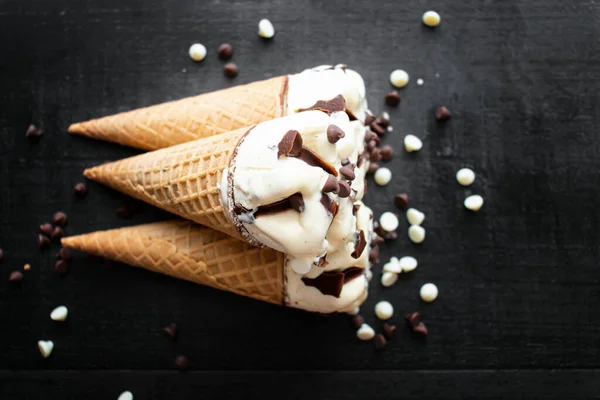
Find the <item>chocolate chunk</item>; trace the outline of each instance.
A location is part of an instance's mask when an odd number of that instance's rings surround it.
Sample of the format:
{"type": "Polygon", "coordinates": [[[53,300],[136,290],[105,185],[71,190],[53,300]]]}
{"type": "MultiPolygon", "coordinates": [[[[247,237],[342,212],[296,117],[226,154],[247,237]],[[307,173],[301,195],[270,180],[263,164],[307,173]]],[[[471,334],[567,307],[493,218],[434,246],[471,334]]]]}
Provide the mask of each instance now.
{"type": "Polygon", "coordinates": [[[163,332],[166,337],[172,340],[175,340],[177,336],[178,330],[177,331],[177,326],[175,323],[171,323],[171,324],[163,328],[163,332]]]}
{"type": "Polygon", "coordinates": [[[354,170],[356,165],[350,164],[340,168],[339,173],[348,180],[351,181],[355,179],[355,174],[354,170]]]}
{"type": "Polygon", "coordinates": [[[408,198],[406,193],[403,193],[395,195],[394,199],[394,203],[396,207],[402,210],[406,210],[408,206],[408,198]]]}
{"type": "Polygon", "coordinates": [[[381,146],[380,151],[382,158],[384,161],[388,161],[392,159],[393,153],[393,149],[391,146],[387,145],[386,145],[382,147],[381,146]]]}
{"type": "Polygon", "coordinates": [[[0,262],[3,261],[4,256],[3,251],[4,250],[0,249],[0,262]]]}
{"type": "Polygon", "coordinates": [[[376,119],[376,117],[375,115],[366,113],[366,116],[364,121],[364,125],[367,126],[371,125],[376,119]]]}
{"type": "Polygon", "coordinates": [[[38,234],[38,238],[37,236],[38,242],[38,246],[40,249],[48,247],[50,244],[51,243],[49,238],[46,236],[42,234],[38,234]]]}
{"type": "Polygon", "coordinates": [[[371,242],[371,246],[377,246],[377,245],[385,242],[384,239],[380,236],[376,234],[375,235],[375,236],[371,242]]]}
{"type": "Polygon", "coordinates": [[[340,181],[338,182],[339,186],[339,191],[338,196],[341,198],[347,198],[350,194],[350,187],[347,182],[342,181],[340,181]]]}
{"type": "Polygon", "coordinates": [[[218,51],[218,57],[222,60],[228,60],[232,57],[233,51],[232,47],[229,43],[224,43],[219,46],[218,51]]]}
{"type": "Polygon", "coordinates": [[[51,236],[53,229],[52,225],[49,223],[45,223],[41,225],[40,226],[40,231],[47,236],[51,236]]]}
{"type": "Polygon", "coordinates": [[[353,204],[353,211],[352,209],[353,216],[357,216],[356,215],[360,207],[360,204],[353,204]]]}
{"type": "Polygon", "coordinates": [[[296,211],[301,213],[305,210],[305,206],[302,195],[299,193],[295,193],[288,198],[289,203],[291,208],[296,211]]]}
{"type": "Polygon", "coordinates": [[[322,193],[322,196],[320,201],[321,203],[330,214],[334,216],[337,214],[337,204],[329,198],[329,197],[326,193],[322,193]]]}
{"type": "Polygon", "coordinates": [[[385,96],[385,100],[386,104],[393,107],[398,105],[400,103],[401,99],[397,91],[394,90],[385,96]]]}
{"type": "Polygon", "coordinates": [[[336,177],[330,174],[327,179],[322,189],[322,192],[326,193],[330,193],[338,194],[339,192],[340,187],[336,178],[336,177]]]}
{"type": "Polygon", "coordinates": [[[343,130],[337,126],[332,124],[328,126],[327,131],[327,138],[330,143],[335,144],[340,139],[345,137],[345,134],[343,130]]]}
{"type": "Polygon", "coordinates": [[[117,209],[116,208],[115,212],[117,216],[124,219],[128,219],[132,217],[133,214],[130,208],[128,207],[121,207],[117,209]]]}
{"type": "Polygon", "coordinates": [[[380,136],[385,135],[386,131],[386,129],[382,126],[376,121],[377,122],[373,122],[370,126],[371,130],[373,131],[380,136]]]}
{"type": "Polygon", "coordinates": [[[68,219],[66,214],[63,212],[60,211],[55,213],[52,220],[54,225],[62,226],[62,227],[66,226],[67,222],[68,219]]]}
{"type": "Polygon", "coordinates": [[[303,142],[300,133],[296,130],[288,130],[283,137],[278,145],[278,158],[284,155],[291,157],[299,157],[302,152],[302,146],[303,142]]]}
{"type": "Polygon", "coordinates": [[[67,261],[69,261],[71,258],[71,254],[69,249],[64,247],[59,250],[60,251],[56,254],[56,258],[59,259],[61,259],[67,261]]]}
{"type": "Polygon", "coordinates": [[[85,197],[87,194],[87,188],[85,184],[83,183],[77,183],[74,188],[74,191],[77,196],[81,198],[85,197]]]}
{"type": "Polygon", "coordinates": [[[323,295],[330,295],[334,297],[339,298],[344,284],[363,274],[363,269],[356,267],[350,267],[343,271],[328,271],[323,273],[314,279],[306,278],[302,278],[302,280],[306,286],[311,286],[317,288],[323,295]]]}
{"type": "Polygon", "coordinates": [[[345,98],[341,95],[339,95],[328,101],[321,100],[317,101],[314,105],[308,108],[298,110],[299,112],[313,110],[317,110],[331,114],[335,112],[344,111],[345,109],[345,98]]]}
{"type": "Polygon", "coordinates": [[[224,75],[229,78],[233,78],[237,76],[239,71],[237,65],[233,63],[226,63],[224,67],[224,75]]]}
{"type": "Polygon", "coordinates": [[[65,276],[69,271],[69,266],[66,260],[57,260],[55,264],[55,269],[56,273],[60,276],[65,276]]]}
{"type": "Polygon", "coordinates": [[[175,365],[179,370],[183,371],[187,370],[189,366],[189,362],[187,357],[183,355],[178,355],[175,359],[175,365]]]}
{"type": "Polygon", "coordinates": [[[372,174],[376,172],[379,167],[380,167],[379,164],[375,163],[376,162],[371,162],[368,167],[367,172],[368,174],[372,174]]]}
{"type": "Polygon", "coordinates": [[[387,341],[383,334],[380,333],[375,336],[375,346],[377,349],[381,349],[387,345],[387,341]]]}
{"type": "Polygon", "coordinates": [[[351,321],[354,328],[359,329],[365,322],[365,320],[363,316],[359,315],[356,315],[352,317],[351,321]]]}
{"type": "Polygon", "coordinates": [[[437,108],[435,112],[435,116],[438,121],[442,121],[446,120],[451,117],[451,114],[447,108],[443,106],[441,106],[437,108]]]}
{"type": "Polygon", "coordinates": [[[364,231],[360,230],[357,235],[357,240],[354,251],[351,253],[351,257],[355,259],[358,259],[362,254],[367,244],[367,242],[364,231]]]}
{"type": "Polygon", "coordinates": [[[309,165],[318,167],[322,168],[326,172],[327,172],[335,176],[339,175],[335,167],[324,160],[318,155],[310,150],[311,149],[302,148],[300,154],[297,158],[303,161],[309,165]]]}
{"type": "Polygon", "coordinates": [[[397,329],[398,328],[394,325],[391,325],[387,323],[384,323],[383,328],[384,333],[388,340],[391,340],[393,336],[394,336],[397,329]]]}
{"type": "Polygon", "coordinates": [[[35,126],[36,125],[30,124],[26,132],[26,137],[31,138],[38,138],[42,136],[43,135],[43,131],[35,126]]]}
{"type": "Polygon", "coordinates": [[[53,231],[51,235],[51,238],[60,240],[64,235],[64,231],[60,226],[56,226],[53,231]]]}
{"type": "Polygon", "coordinates": [[[413,328],[420,322],[421,315],[420,312],[413,312],[405,315],[405,318],[408,324],[413,328]]]}
{"type": "Polygon", "coordinates": [[[428,334],[428,330],[426,326],[423,322],[419,322],[416,326],[413,327],[413,332],[425,336],[429,335],[428,334]]]}
{"type": "Polygon", "coordinates": [[[16,285],[21,283],[23,281],[24,277],[24,275],[19,271],[13,271],[9,276],[9,282],[10,282],[16,285]]]}

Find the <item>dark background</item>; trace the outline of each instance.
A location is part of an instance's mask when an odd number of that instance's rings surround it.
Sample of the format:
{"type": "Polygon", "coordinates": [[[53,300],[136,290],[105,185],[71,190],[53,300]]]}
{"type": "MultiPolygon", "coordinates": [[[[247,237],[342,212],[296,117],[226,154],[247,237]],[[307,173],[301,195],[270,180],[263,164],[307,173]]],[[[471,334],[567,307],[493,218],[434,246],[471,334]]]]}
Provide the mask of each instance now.
{"type": "Polygon", "coordinates": [[[529,398],[584,399],[600,397],[599,217],[600,145],[598,137],[600,73],[600,3],[592,0],[338,1],[286,1],[0,0],[0,245],[5,254],[0,271],[0,399],[116,399],[123,390],[132,390],[136,399],[215,398],[369,398],[462,399],[529,398]],[[347,317],[327,318],[261,303],[124,266],[109,266],[78,254],[67,277],[59,278],[53,269],[56,246],[41,254],[34,233],[59,209],[69,213],[67,233],[74,234],[170,218],[167,214],[142,204],[131,220],[118,219],[114,211],[128,202],[124,196],[90,182],[88,197],[79,201],[71,191],[85,167],[132,155],[140,151],[66,134],[69,123],[301,70],[324,63],[347,63],[364,76],[372,111],[389,110],[395,130],[384,139],[398,149],[392,162],[393,182],[382,189],[371,184],[367,202],[379,213],[393,209],[392,195],[408,191],[411,204],[426,213],[427,240],[418,247],[408,241],[402,217],[399,239],[383,246],[382,261],[393,255],[415,255],[420,267],[386,290],[379,283],[381,266],[375,267],[371,293],[362,313],[378,331],[381,325],[372,312],[375,302],[385,298],[394,304],[399,333],[383,352],[357,339],[347,317]],[[382,98],[390,89],[389,72],[402,67],[412,76],[398,109],[387,109],[382,98]],[[232,43],[240,73],[234,81],[225,78],[215,50],[223,42],[232,43]],[[424,340],[414,339],[402,323],[403,313],[420,309],[431,334],[424,340]],[[424,282],[435,282],[441,291],[437,302],[421,303],[417,291],[424,282]],[[454,174],[462,166],[471,166],[478,175],[472,188],[456,184],[454,174]],[[486,203],[477,215],[463,209],[462,200],[470,193],[482,194],[486,203]],[[432,8],[442,15],[442,25],[433,31],[420,24],[421,13],[432,8]],[[400,145],[408,132],[424,139],[421,152],[408,155],[400,145]],[[259,19],[270,18],[278,33],[268,42],[256,36],[259,19]],[[32,264],[20,289],[11,288],[6,278],[26,263],[32,264]],[[208,55],[202,63],[193,63],[186,53],[193,42],[206,44],[208,55]],[[163,337],[161,328],[174,320],[180,327],[180,338],[173,344],[163,337]],[[439,125],[433,117],[434,107],[444,103],[454,114],[450,121],[439,125]],[[49,312],[61,303],[69,307],[68,323],[51,322],[49,312]],[[35,342],[51,338],[56,346],[50,359],[41,358],[35,342]],[[190,358],[190,372],[175,371],[172,359],[181,352],[190,358]],[[24,138],[30,122],[42,127],[45,135],[37,143],[24,138]]]}

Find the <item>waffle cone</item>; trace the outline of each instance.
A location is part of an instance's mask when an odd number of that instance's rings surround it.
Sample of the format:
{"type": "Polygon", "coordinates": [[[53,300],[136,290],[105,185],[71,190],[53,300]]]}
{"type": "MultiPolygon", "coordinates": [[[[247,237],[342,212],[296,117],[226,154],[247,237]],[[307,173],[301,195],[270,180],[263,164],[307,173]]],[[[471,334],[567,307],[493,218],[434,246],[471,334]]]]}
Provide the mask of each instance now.
{"type": "Polygon", "coordinates": [[[243,128],[231,132],[170,147],[85,170],[84,175],[88,178],[106,185],[121,192],[200,224],[211,227],[240,240],[246,240],[225,214],[221,202],[220,184],[223,170],[227,168],[241,138],[248,132],[249,128],[243,128]]]}
{"type": "Polygon", "coordinates": [[[69,126],[69,132],[147,150],[155,150],[257,124],[283,115],[283,103],[287,85],[287,76],[282,76],[183,99],[75,124],[69,126]]]}
{"type": "Polygon", "coordinates": [[[63,246],[163,274],[260,300],[281,305],[284,301],[283,276],[284,254],[271,249],[255,247],[230,237],[220,232],[194,224],[188,221],[174,221],[154,223],[63,238],[61,242],[63,246]]]}

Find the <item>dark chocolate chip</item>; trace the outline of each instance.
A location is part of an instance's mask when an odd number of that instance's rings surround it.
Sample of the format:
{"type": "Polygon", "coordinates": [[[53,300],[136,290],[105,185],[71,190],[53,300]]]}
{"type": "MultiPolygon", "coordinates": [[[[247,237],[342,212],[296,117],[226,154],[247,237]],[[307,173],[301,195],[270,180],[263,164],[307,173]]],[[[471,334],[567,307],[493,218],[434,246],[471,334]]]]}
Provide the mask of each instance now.
{"type": "Polygon", "coordinates": [[[369,262],[373,264],[379,264],[380,260],[379,259],[379,249],[376,245],[375,247],[373,247],[369,253],[369,262]]]}
{"type": "Polygon", "coordinates": [[[377,142],[375,140],[371,140],[367,142],[367,150],[370,154],[371,153],[377,148],[377,142]]]}
{"type": "Polygon", "coordinates": [[[227,43],[224,43],[219,46],[218,51],[218,57],[222,60],[228,60],[231,58],[233,53],[233,49],[231,45],[227,43]]]}
{"type": "Polygon", "coordinates": [[[383,334],[380,333],[375,336],[375,346],[377,349],[381,349],[387,345],[387,341],[383,334]]]}
{"type": "Polygon", "coordinates": [[[413,328],[420,322],[421,315],[420,312],[413,312],[405,315],[405,318],[408,324],[413,328]]]}
{"type": "Polygon", "coordinates": [[[354,328],[359,329],[365,322],[365,318],[360,315],[357,315],[353,316],[351,321],[354,328]]]}
{"type": "Polygon", "coordinates": [[[53,229],[52,225],[49,223],[45,223],[41,225],[40,226],[40,231],[47,236],[51,236],[53,229]]]}
{"type": "Polygon", "coordinates": [[[322,189],[322,192],[326,193],[330,193],[338,194],[339,192],[340,187],[336,177],[330,174],[327,179],[322,189]]]}
{"type": "Polygon", "coordinates": [[[374,132],[370,130],[367,130],[365,134],[365,143],[368,143],[374,140],[376,143],[374,144],[377,144],[380,140],[378,135],[374,132]]]}
{"type": "Polygon", "coordinates": [[[370,160],[375,161],[381,161],[382,159],[381,150],[378,148],[374,148],[370,153],[370,160]]]}
{"type": "Polygon", "coordinates": [[[337,142],[340,139],[345,137],[345,134],[343,130],[337,126],[332,124],[328,126],[327,131],[327,138],[329,142],[333,144],[337,142]]]}
{"type": "Polygon", "coordinates": [[[237,76],[239,71],[237,65],[233,63],[226,63],[224,67],[224,75],[229,78],[233,78],[237,76]]]}
{"type": "Polygon", "coordinates": [[[396,106],[400,103],[401,99],[397,91],[394,90],[386,95],[385,97],[385,101],[387,105],[392,106],[396,106]]]}
{"type": "Polygon", "coordinates": [[[376,163],[375,162],[371,162],[368,167],[367,172],[369,174],[375,173],[380,166],[376,163]]]}
{"type": "Polygon", "coordinates": [[[38,238],[37,236],[38,242],[38,247],[42,249],[48,247],[50,244],[51,243],[49,238],[46,236],[42,234],[38,234],[38,238]]]}
{"type": "Polygon", "coordinates": [[[171,323],[171,324],[163,328],[163,332],[165,336],[171,340],[175,340],[177,336],[178,332],[177,326],[175,323],[171,323]]]}
{"type": "Polygon", "coordinates": [[[9,282],[11,282],[16,285],[16,284],[20,284],[23,280],[24,279],[24,275],[19,271],[13,271],[9,276],[9,282]]]}
{"type": "Polygon", "coordinates": [[[38,138],[42,136],[43,135],[43,131],[35,126],[36,125],[30,124],[26,132],[26,137],[31,138],[38,138]]]}
{"type": "Polygon", "coordinates": [[[413,327],[413,332],[419,334],[424,335],[422,336],[427,336],[428,332],[428,330],[426,326],[423,322],[419,322],[416,326],[413,327]]]}
{"type": "Polygon", "coordinates": [[[441,106],[437,108],[435,112],[435,116],[438,121],[442,121],[446,120],[451,117],[451,114],[447,108],[443,106],[441,106]]]}
{"type": "Polygon", "coordinates": [[[371,246],[377,246],[377,245],[385,242],[385,240],[380,236],[376,234],[373,240],[371,242],[371,246]]]}
{"type": "Polygon", "coordinates": [[[55,213],[52,220],[54,225],[63,226],[63,227],[66,226],[67,222],[68,219],[66,214],[64,212],[60,211],[55,213]]]}
{"type": "Polygon", "coordinates": [[[341,175],[347,179],[347,180],[351,181],[355,179],[355,171],[354,173],[355,166],[352,164],[348,164],[348,165],[341,167],[339,171],[341,175]]]}
{"type": "Polygon", "coordinates": [[[398,328],[394,325],[391,325],[387,323],[384,323],[383,328],[384,333],[388,340],[391,340],[393,336],[394,336],[397,329],[398,328]]]}
{"type": "Polygon", "coordinates": [[[367,245],[367,241],[363,230],[360,230],[357,235],[357,240],[354,251],[351,253],[351,257],[355,259],[358,259],[362,254],[367,245]]]}
{"type": "Polygon", "coordinates": [[[289,204],[292,209],[300,213],[304,211],[305,206],[302,195],[299,193],[295,193],[288,198],[289,204]]]}
{"type": "Polygon", "coordinates": [[[394,199],[394,203],[396,207],[402,210],[406,210],[408,206],[408,197],[406,193],[403,193],[395,195],[394,199]]]}
{"type": "Polygon", "coordinates": [[[60,251],[56,254],[56,258],[59,259],[61,259],[67,261],[69,261],[71,258],[71,253],[69,249],[64,247],[59,250],[60,251]]]}
{"type": "Polygon", "coordinates": [[[303,142],[300,133],[296,130],[288,130],[285,134],[278,145],[278,158],[284,155],[291,157],[297,157],[301,155],[302,151],[302,146],[303,142]]]}
{"type": "Polygon", "coordinates": [[[368,126],[376,120],[376,116],[372,114],[366,114],[365,120],[364,123],[365,126],[368,126]]]}
{"type": "Polygon", "coordinates": [[[394,231],[389,232],[384,230],[379,226],[378,225],[375,229],[375,232],[381,237],[386,240],[393,240],[397,239],[397,233],[394,231]]]}
{"type": "Polygon", "coordinates": [[[178,355],[175,359],[175,365],[179,370],[183,371],[187,370],[189,366],[189,362],[187,357],[183,355],[178,355]]]}
{"type": "Polygon", "coordinates": [[[85,197],[87,194],[87,188],[85,184],[83,183],[77,183],[74,188],[74,191],[77,196],[81,198],[85,197]]]}
{"type": "Polygon", "coordinates": [[[350,194],[350,187],[347,182],[342,181],[340,181],[338,182],[339,186],[339,191],[338,196],[341,198],[347,198],[350,194]]]}
{"type": "Polygon", "coordinates": [[[128,219],[131,218],[133,213],[129,207],[121,207],[117,209],[116,208],[115,212],[117,216],[124,219],[128,219]]]}
{"type": "Polygon", "coordinates": [[[56,226],[53,231],[51,235],[51,238],[60,240],[64,235],[64,231],[60,226],[56,226]]]}
{"type": "Polygon", "coordinates": [[[370,126],[371,130],[372,130],[377,134],[381,136],[381,135],[385,135],[386,131],[386,129],[376,121],[377,122],[373,122],[370,126]]]}
{"type": "Polygon", "coordinates": [[[56,261],[55,265],[55,269],[56,273],[60,276],[65,276],[69,271],[69,266],[67,261],[61,259],[61,260],[56,261]]]}
{"type": "Polygon", "coordinates": [[[391,146],[387,145],[386,145],[382,147],[381,146],[380,151],[382,158],[384,161],[388,161],[392,159],[393,153],[393,149],[391,146]]]}
{"type": "Polygon", "coordinates": [[[390,126],[389,114],[386,112],[384,112],[377,118],[376,123],[377,125],[378,123],[381,127],[386,128],[390,126]]]}
{"type": "Polygon", "coordinates": [[[325,112],[331,115],[333,112],[344,111],[345,109],[345,98],[341,95],[339,95],[334,98],[328,101],[320,100],[315,103],[312,107],[307,108],[298,110],[299,112],[313,110],[317,110],[325,112]]]}

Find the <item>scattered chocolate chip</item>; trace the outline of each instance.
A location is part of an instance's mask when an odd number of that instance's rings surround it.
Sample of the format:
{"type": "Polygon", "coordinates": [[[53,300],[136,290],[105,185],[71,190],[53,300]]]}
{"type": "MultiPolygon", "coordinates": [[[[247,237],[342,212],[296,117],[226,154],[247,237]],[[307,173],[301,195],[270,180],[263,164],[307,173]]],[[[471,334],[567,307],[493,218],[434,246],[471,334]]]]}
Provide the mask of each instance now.
{"type": "Polygon", "coordinates": [[[364,231],[360,230],[357,235],[357,240],[354,251],[351,253],[351,257],[355,259],[358,259],[362,254],[367,244],[367,242],[364,231]]]}
{"type": "Polygon", "coordinates": [[[405,318],[408,324],[413,328],[420,322],[421,315],[420,312],[413,312],[405,315],[405,318]]]}
{"type": "Polygon", "coordinates": [[[121,207],[117,209],[116,208],[115,212],[117,216],[124,219],[128,219],[132,217],[133,214],[130,208],[128,207],[121,207]]]}
{"type": "Polygon", "coordinates": [[[40,231],[47,236],[51,236],[53,229],[52,225],[49,223],[45,223],[40,225],[40,231]]]}
{"type": "Polygon", "coordinates": [[[347,198],[350,194],[350,187],[347,182],[342,181],[340,181],[338,182],[339,186],[339,191],[338,196],[341,198],[347,198]]]}
{"type": "Polygon", "coordinates": [[[42,249],[48,247],[50,244],[51,243],[49,238],[46,236],[42,234],[38,234],[38,247],[42,249]]]}
{"type": "Polygon", "coordinates": [[[371,246],[377,246],[377,245],[385,242],[385,240],[380,236],[376,234],[373,240],[371,242],[371,246]]]}
{"type": "Polygon", "coordinates": [[[428,332],[428,330],[426,326],[423,322],[419,322],[416,326],[413,327],[413,332],[416,333],[423,335],[423,336],[427,336],[428,332]]]}
{"type": "Polygon", "coordinates": [[[388,340],[391,340],[393,336],[394,336],[397,329],[398,328],[394,325],[391,325],[387,323],[384,323],[383,328],[384,333],[388,340]]]}
{"type": "Polygon", "coordinates": [[[339,171],[341,175],[347,179],[347,180],[351,181],[355,179],[355,171],[354,173],[355,166],[352,164],[348,164],[348,165],[341,167],[339,171]]]}
{"type": "Polygon", "coordinates": [[[380,136],[385,135],[386,131],[387,130],[376,121],[371,124],[370,125],[371,130],[373,131],[380,136]]]}
{"type": "Polygon", "coordinates": [[[177,336],[178,332],[177,326],[175,323],[171,323],[171,324],[163,328],[163,332],[165,336],[171,340],[175,340],[177,336]]]}
{"type": "Polygon", "coordinates": [[[396,231],[387,231],[383,230],[380,226],[377,226],[374,230],[379,236],[386,240],[393,240],[397,239],[397,235],[396,231]]]}
{"type": "Polygon", "coordinates": [[[379,264],[380,260],[379,259],[379,250],[378,246],[376,246],[372,248],[369,253],[369,262],[372,264],[379,264]]]}
{"type": "Polygon", "coordinates": [[[64,231],[60,226],[56,226],[53,231],[51,235],[51,238],[60,240],[64,235],[64,231]]]}
{"type": "Polygon", "coordinates": [[[60,251],[56,254],[56,258],[59,259],[61,259],[67,261],[69,261],[71,258],[71,253],[69,249],[64,247],[59,250],[60,251]]]}
{"type": "Polygon", "coordinates": [[[338,194],[340,188],[339,184],[337,180],[334,176],[330,174],[327,179],[322,189],[322,192],[326,193],[330,193],[338,194]]]}
{"type": "Polygon", "coordinates": [[[397,91],[394,90],[386,95],[385,97],[385,101],[387,105],[392,106],[396,106],[400,103],[401,99],[397,91]]]}
{"type": "Polygon", "coordinates": [[[23,281],[24,277],[24,275],[19,271],[12,271],[10,275],[8,280],[14,284],[19,284],[23,281]]]}
{"type": "Polygon", "coordinates": [[[3,251],[4,250],[0,249],[0,262],[3,261],[4,253],[3,255],[3,251]]]}
{"type": "Polygon", "coordinates": [[[389,115],[387,112],[384,112],[377,118],[376,123],[377,124],[384,128],[388,128],[390,126],[390,122],[389,115]]]}
{"type": "Polygon", "coordinates": [[[387,145],[386,145],[382,147],[381,146],[380,151],[382,158],[384,161],[388,161],[392,159],[393,153],[393,149],[391,146],[387,145]]]}
{"type": "Polygon", "coordinates": [[[372,114],[366,114],[366,115],[364,123],[365,126],[369,126],[371,124],[376,120],[376,116],[372,114]]]}
{"type": "Polygon", "coordinates": [[[61,259],[61,260],[56,261],[55,265],[55,269],[56,273],[60,276],[64,276],[68,273],[69,269],[69,265],[68,265],[67,261],[61,259]]]}
{"type": "Polygon", "coordinates": [[[177,368],[178,369],[183,371],[188,369],[189,365],[189,362],[187,357],[183,355],[178,355],[175,359],[175,365],[177,368]]]}
{"type": "Polygon", "coordinates": [[[30,124],[26,132],[26,137],[31,138],[38,138],[42,136],[43,135],[43,131],[35,126],[36,125],[30,124]]]}
{"type": "Polygon", "coordinates": [[[81,198],[85,197],[87,194],[87,188],[85,184],[83,183],[77,183],[74,188],[74,191],[77,196],[81,198]]]}
{"type": "Polygon", "coordinates": [[[337,126],[332,124],[328,126],[327,131],[327,138],[330,143],[335,144],[340,139],[345,137],[345,134],[343,130],[337,126]]]}
{"type": "Polygon", "coordinates": [[[341,95],[339,95],[328,101],[321,100],[317,101],[314,105],[308,108],[298,110],[299,112],[313,110],[317,110],[325,112],[331,115],[333,112],[344,111],[345,109],[345,98],[341,95]]]}
{"type": "Polygon", "coordinates": [[[300,133],[296,130],[288,130],[285,134],[278,145],[278,158],[284,155],[292,157],[297,157],[301,155],[302,151],[302,146],[303,142],[300,133]]]}
{"type": "Polygon", "coordinates": [[[394,199],[394,203],[396,207],[402,210],[406,210],[408,206],[408,197],[406,193],[403,193],[395,195],[394,199]]]}
{"type": "Polygon", "coordinates": [[[305,206],[302,195],[300,193],[296,193],[288,197],[289,204],[293,210],[294,210],[301,213],[304,211],[305,206]]]}
{"type": "Polygon", "coordinates": [[[233,49],[231,45],[227,43],[226,43],[219,45],[218,52],[218,57],[222,60],[228,60],[232,57],[233,51],[233,49]]]}
{"type": "Polygon", "coordinates": [[[369,174],[375,173],[380,166],[376,163],[375,162],[371,162],[368,167],[367,172],[369,174]]]}
{"type": "Polygon", "coordinates": [[[63,226],[63,227],[66,226],[67,222],[68,219],[66,214],[64,212],[60,211],[55,213],[52,220],[54,225],[63,226]]]}
{"type": "Polygon", "coordinates": [[[224,75],[229,78],[233,78],[237,76],[239,71],[237,65],[233,63],[226,63],[224,67],[224,75]]]}
{"type": "Polygon", "coordinates": [[[443,106],[441,106],[437,108],[435,112],[435,116],[438,121],[442,121],[446,120],[451,117],[451,114],[447,108],[443,106]]]}
{"type": "Polygon", "coordinates": [[[365,318],[360,315],[356,315],[354,316],[353,316],[351,321],[354,328],[358,329],[361,325],[365,323],[365,318]]]}
{"type": "Polygon", "coordinates": [[[383,334],[380,333],[375,336],[375,346],[377,349],[381,349],[387,345],[387,341],[383,334]]]}

